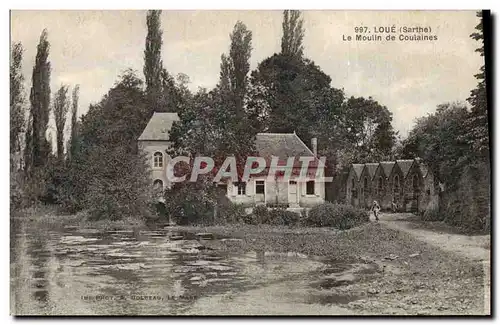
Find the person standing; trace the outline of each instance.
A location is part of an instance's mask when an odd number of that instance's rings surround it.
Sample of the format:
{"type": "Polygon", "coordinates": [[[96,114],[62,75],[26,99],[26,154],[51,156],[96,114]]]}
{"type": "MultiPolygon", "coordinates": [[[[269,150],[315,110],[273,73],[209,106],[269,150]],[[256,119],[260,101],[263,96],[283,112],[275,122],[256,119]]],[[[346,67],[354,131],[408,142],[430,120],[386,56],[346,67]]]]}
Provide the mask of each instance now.
{"type": "Polygon", "coordinates": [[[380,206],[377,201],[373,201],[373,202],[372,206],[371,211],[373,211],[376,221],[379,221],[379,219],[378,215],[381,208],[380,207],[380,206]]]}

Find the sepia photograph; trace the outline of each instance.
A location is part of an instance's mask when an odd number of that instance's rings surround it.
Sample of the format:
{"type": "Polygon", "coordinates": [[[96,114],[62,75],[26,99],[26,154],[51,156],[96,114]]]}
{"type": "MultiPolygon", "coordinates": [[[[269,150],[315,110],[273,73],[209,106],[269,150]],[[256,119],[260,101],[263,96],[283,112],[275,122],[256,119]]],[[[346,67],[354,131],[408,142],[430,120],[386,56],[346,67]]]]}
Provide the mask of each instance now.
{"type": "Polygon", "coordinates": [[[28,316],[491,316],[492,135],[492,19],[490,10],[282,10],[9,10],[10,116],[10,284],[10,316],[28,316]]]}

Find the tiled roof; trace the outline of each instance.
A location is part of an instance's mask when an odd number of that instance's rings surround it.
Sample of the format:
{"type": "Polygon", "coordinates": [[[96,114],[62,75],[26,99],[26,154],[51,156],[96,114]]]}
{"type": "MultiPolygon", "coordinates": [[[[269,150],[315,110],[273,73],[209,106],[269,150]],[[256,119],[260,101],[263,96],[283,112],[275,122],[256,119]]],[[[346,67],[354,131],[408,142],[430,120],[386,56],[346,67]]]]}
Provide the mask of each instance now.
{"type": "Polygon", "coordinates": [[[406,177],[411,167],[414,162],[414,160],[396,160],[396,162],[400,168],[403,174],[403,177],[407,178],[406,177]]]}
{"type": "Polygon", "coordinates": [[[382,168],[385,175],[385,177],[389,177],[395,164],[395,162],[390,162],[384,161],[386,162],[380,162],[380,167],[382,168]]]}
{"type": "Polygon", "coordinates": [[[255,143],[256,149],[260,157],[269,158],[272,156],[276,156],[282,159],[286,159],[289,157],[310,156],[314,156],[314,154],[295,133],[257,133],[255,143]]]}
{"type": "Polygon", "coordinates": [[[172,127],[174,121],[179,121],[179,117],[177,113],[173,113],[155,112],[148,123],[138,140],[169,140],[169,133],[172,127]]]}
{"type": "Polygon", "coordinates": [[[359,179],[363,170],[364,166],[364,164],[352,164],[352,167],[355,172],[357,179],[359,179]]]}
{"type": "Polygon", "coordinates": [[[373,178],[374,175],[377,168],[379,164],[380,163],[366,163],[365,166],[370,177],[373,178]]]}

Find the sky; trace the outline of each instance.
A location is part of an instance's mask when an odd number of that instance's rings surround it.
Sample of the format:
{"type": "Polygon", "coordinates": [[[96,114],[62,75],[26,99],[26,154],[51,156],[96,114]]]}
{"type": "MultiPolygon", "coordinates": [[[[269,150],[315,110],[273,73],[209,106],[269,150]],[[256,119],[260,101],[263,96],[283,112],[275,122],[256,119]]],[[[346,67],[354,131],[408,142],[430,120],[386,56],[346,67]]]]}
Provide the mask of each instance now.
{"type": "MultiPolygon", "coordinates": [[[[370,96],[393,112],[393,126],[404,138],[417,118],[433,112],[438,104],[465,100],[478,83],[474,76],[484,61],[475,50],[480,44],[469,37],[479,21],[474,11],[335,11],[302,11],[305,26],[304,54],[332,78],[332,87],[343,88],[347,96],[370,96]],[[366,27],[374,35],[374,28],[395,26],[398,31],[403,27],[431,27],[431,32],[424,35],[437,35],[436,41],[385,41],[386,34],[381,34],[383,41],[344,41],[349,36],[355,37],[355,27],[366,27]]],[[[24,47],[23,70],[26,80],[25,89],[27,94],[31,86],[31,75],[40,34],[47,27],[51,47],[49,58],[52,67],[51,88],[54,93],[61,84],[80,85],[79,115],[86,113],[90,104],[98,102],[114,84],[125,69],[132,68],[142,77],[143,57],[146,32],[146,12],[137,10],[117,11],[11,11],[11,42],[22,42],[24,47]]],[[[218,82],[221,54],[229,51],[229,35],[238,20],[242,20],[253,33],[251,64],[252,70],[264,59],[280,51],[282,31],[282,11],[173,11],[163,10],[161,17],[163,36],[162,58],[164,67],[172,74],[183,73],[189,76],[192,90],[202,87],[211,88],[218,82]]]]}

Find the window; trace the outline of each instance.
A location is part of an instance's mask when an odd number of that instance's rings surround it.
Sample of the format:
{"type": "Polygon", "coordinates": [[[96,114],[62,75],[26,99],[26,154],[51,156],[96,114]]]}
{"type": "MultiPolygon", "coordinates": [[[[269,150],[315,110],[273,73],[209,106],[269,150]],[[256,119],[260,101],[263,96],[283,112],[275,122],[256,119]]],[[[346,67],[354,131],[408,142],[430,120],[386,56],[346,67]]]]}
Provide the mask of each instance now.
{"type": "Polygon", "coordinates": [[[237,187],[237,194],[240,195],[245,195],[246,193],[246,183],[244,182],[240,182],[235,184],[237,187]]]}
{"type": "Polygon", "coordinates": [[[368,180],[367,177],[364,177],[364,187],[363,185],[364,189],[364,192],[367,193],[369,192],[368,184],[368,180]]]}
{"type": "Polygon", "coordinates": [[[413,188],[414,192],[418,192],[420,189],[418,175],[414,174],[413,177],[413,188]]]}
{"type": "Polygon", "coordinates": [[[264,181],[258,181],[260,180],[256,181],[255,189],[255,193],[258,194],[264,194],[265,192],[265,188],[264,181]]]}
{"type": "Polygon", "coordinates": [[[163,166],[163,154],[160,152],[155,152],[153,156],[153,167],[156,168],[162,168],[163,166]]]}
{"type": "Polygon", "coordinates": [[[307,181],[306,184],[306,194],[309,195],[314,195],[315,193],[315,182],[313,181],[307,181]]]}
{"type": "Polygon", "coordinates": [[[154,195],[156,195],[161,196],[163,192],[163,181],[159,179],[155,179],[153,183],[153,189],[154,195]]]}
{"type": "Polygon", "coordinates": [[[394,178],[394,184],[393,189],[395,198],[398,199],[399,199],[400,190],[399,177],[397,174],[394,178]]]}
{"type": "Polygon", "coordinates": [[[383,194],[383,178],[381,177],[379,177],[378,182],[378,194],[381,195],[383,194]]]}
{"type": "Polygon", "coordinates": [[[357,193],[356,186],[354,178],[352,180],[351,190],[352,192],[352,198],[357,198],[357,193]]]}

